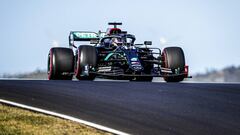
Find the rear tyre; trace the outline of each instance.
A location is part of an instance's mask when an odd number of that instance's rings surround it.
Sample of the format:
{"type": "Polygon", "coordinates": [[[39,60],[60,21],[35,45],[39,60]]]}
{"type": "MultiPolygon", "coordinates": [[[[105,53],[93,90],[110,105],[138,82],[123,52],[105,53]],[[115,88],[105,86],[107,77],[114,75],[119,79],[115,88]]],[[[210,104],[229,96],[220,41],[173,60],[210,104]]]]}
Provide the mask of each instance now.
{"type": "Polygon", "coordinates": [[[68,48],[55,47],[50,49],[48,57],[48,79],[51,80],[72,80],[73,74],[72,74],[74,66],[74,57],[72,49],[68,48]]]}
{"type": "MultiPolygon", "coordinates": [[[[183,73],[184,72],[185,60],[184,52],[183,52],[182,48],[178,47],[168,47],[164,49],[162,53],[163,59],[163,67],[168,68],[169,68],[173,71],[172,72],[176,74],[178,73],[175,73],[175,69],[179,68],[179,73],[183,73]]],[[[164,80],[167,82],[179,82],[184,80],[184,75],[178,75],[180,76],[168,77],[164,77],[164,80]]]]}
{"type": "Polygon", "coordinates": [[[78,80],[94,80],[96,76],[97,75],[89,73],[88,75],[84,75],[84,70],[88,70],[88,71],[91,69],[85,69],[87,65],[88,68],[92,68],[96,67],[97,59],[97,55],[96,48],[93,46],[86,45],[82,45],[78,47],[78,49],[76,53],[75,60],[75,75],[78,80]]]}

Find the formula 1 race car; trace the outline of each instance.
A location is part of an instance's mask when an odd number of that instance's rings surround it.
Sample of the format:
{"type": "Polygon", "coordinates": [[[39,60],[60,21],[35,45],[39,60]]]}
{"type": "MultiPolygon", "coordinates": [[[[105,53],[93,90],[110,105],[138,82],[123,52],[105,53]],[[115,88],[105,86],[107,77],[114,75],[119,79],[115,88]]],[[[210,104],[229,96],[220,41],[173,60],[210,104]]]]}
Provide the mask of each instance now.
{"type": "Polygon", "coordinates": [[[71,31],[69,37],[69,48],[58,47],[54,47],[50,49],[48,57],[48,76],[49,80],[72,80],[74,74],[78,80],[93,80],[97,77],[115,79],[121,79],[135,81],[152,81],[153,77],[163,77],[166,82],[179,82],[184,80],[184,78],[188,78],[188,67],[185,63],[185,58],[183,50],[179,47],[168,47],[163,49],[163,52],[158,48],[152,48],[148,47],[153,43],[150,41],[146,41],[142,44],[135,44],[135,36],[124,31],[116,26],[123,24],[114,22],[108,24],[115,26],[112,28],[108,28],[106,32],[71,31]],[[76,43],[81,43],[77,48],[76,43]]]}

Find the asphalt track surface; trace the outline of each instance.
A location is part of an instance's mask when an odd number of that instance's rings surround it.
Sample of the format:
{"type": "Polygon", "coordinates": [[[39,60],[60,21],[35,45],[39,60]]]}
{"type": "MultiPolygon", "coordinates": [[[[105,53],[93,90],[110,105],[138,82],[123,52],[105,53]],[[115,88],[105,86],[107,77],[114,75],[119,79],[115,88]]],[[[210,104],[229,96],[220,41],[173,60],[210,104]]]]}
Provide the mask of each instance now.
{"type": "Polygon", "coordinates": [[[240,84],[186,83],[159,83],[137,82],[121,82],[99,81],[58,81],[36,80],[0,80],[0,98],[60,113],[76,117],[81,119],[99,124],[131,134],[155,135],[240,135],[240,84]]]}

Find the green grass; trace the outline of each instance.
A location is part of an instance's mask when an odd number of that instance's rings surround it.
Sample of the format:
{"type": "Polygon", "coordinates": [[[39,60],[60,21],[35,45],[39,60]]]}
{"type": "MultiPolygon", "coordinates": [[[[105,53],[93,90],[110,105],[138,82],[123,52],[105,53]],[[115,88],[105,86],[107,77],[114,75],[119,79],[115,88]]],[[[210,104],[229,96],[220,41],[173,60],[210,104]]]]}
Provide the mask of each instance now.
{"type": "Polygon", "coordinates": [[[75,122],[43,114],[29,111],[14,107],[9,106],[2,104],[0,104],[0,135],[80,135],[111,135],[110,133],[104,132],[75,122]]]}

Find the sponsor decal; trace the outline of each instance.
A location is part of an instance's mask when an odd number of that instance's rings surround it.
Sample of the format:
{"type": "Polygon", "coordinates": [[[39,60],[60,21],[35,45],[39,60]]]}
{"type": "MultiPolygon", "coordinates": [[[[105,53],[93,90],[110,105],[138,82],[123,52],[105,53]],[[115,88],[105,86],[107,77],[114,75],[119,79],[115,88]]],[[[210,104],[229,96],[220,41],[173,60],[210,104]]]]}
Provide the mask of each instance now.
{"type": "Polygon", "coordinates": [[[76,32],[74,33],[73,33],[75,37],[80,38],[87,38],[85,39],[90,38],[97,38],[98,37],[96,33],[90,32],[76,32]]]}
{"type": "Polygon", "coordinates": [[[140,62],[131,62],[132,65],[140,65],[140,62]]]}
{"type": "Polygon", "coordinates": [[[131,61],[138,61],[138,58],[131,58],[131,61]]]}

